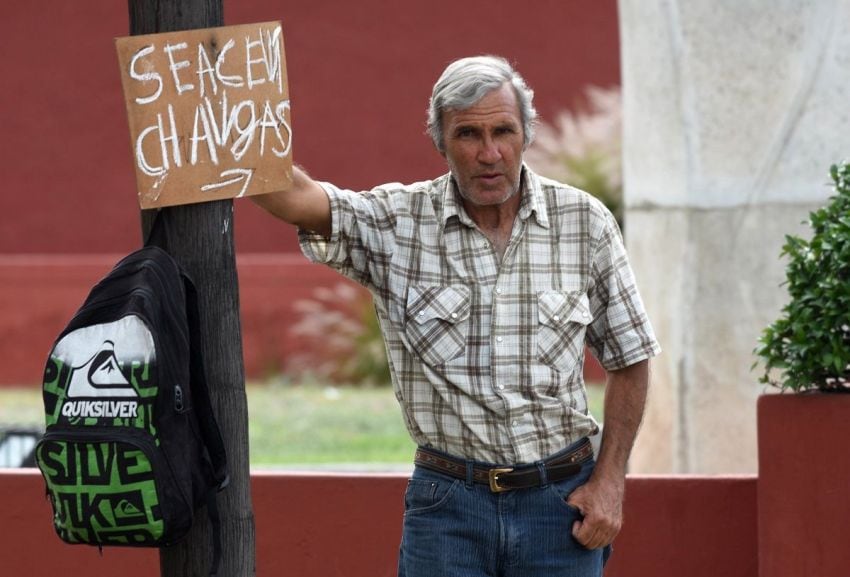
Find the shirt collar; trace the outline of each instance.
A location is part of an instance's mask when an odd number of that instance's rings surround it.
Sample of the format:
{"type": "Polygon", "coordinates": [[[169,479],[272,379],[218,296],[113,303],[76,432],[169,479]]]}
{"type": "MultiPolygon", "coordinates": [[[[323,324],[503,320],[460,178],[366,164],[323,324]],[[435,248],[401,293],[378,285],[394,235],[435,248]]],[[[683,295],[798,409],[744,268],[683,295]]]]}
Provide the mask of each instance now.
{"type": "Polygon", "coordinates": [[[549,228],[548,209],[547,211],[546,197],[543,191],[539,176],[530,169],[527,165],[523,164],[523,190],[526,191],[524,195],[520,206],[519,215],[520,219],[526,219],[533,214],[538,224],[544,228],[549,228]]]}
{"type": "MultiPolygon", "coordinates": [[[[549,223],[545,197],[543,193],[539,177],[523,163],[522,174],[522,196],[518,214],[520,220],[525,220],[533,215],[540,226],[548,229],[549,223]]],[[[467,213],[463,206],[453,177],[449,173],[445,179],[445,185],[443,195],[443,225],[453,216],[458,217],[459,221],[467,226],[473,227],[474,223],[467,213]]]]}

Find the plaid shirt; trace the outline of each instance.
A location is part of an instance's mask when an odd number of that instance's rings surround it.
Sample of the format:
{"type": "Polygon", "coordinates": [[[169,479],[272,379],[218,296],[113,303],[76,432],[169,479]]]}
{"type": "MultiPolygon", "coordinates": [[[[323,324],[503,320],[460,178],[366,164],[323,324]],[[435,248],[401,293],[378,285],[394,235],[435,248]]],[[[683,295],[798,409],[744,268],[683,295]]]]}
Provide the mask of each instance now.
{"type": "Polygon", "coordinates": [[[309,259],[326,264],[371,290],[388,352],[395,393],[414,442],[460,457],[501,464],[529,463],[545,457],[598,430],[597,422],[589,415],[583,377],[583,357],[586,344],[607,370],[621,369],[660,352],[642,304],[615,220],[600,202],[583,191],[540,177],[524,166],[522,202],[503,261],[464,210],[450,175],[410,185],[390,184],[359,194],[322,183],[331,203],[332,233],[330,238],[300,231],[301,248],[309,259]]]}

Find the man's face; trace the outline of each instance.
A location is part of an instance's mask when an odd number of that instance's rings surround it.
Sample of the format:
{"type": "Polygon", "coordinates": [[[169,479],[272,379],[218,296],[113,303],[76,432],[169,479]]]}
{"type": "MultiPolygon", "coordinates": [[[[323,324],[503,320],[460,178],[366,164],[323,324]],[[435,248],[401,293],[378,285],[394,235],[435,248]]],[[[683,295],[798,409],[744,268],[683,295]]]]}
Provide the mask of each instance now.
{"type": "Polygon", "coordinates": [[[520,113],[514,89],[507,83],[500,88],[492,91],[466,110],[447,110],[443,112],[444,155],[458,186],[461,196],[468,202],[476,206],[492,206],[504,203],[519,191],[524,138],[520,113]]]}

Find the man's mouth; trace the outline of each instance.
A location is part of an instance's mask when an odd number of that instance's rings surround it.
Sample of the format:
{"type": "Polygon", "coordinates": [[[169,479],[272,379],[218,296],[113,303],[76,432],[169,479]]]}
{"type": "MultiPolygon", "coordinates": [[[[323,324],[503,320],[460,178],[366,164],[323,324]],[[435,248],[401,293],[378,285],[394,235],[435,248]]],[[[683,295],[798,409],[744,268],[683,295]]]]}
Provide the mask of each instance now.
{"type": "Polygon", "coordinates": [[[494,183],[502,177],[502,173],[484,173],[480,174],[475,178],[486,183],[494,183]]]}

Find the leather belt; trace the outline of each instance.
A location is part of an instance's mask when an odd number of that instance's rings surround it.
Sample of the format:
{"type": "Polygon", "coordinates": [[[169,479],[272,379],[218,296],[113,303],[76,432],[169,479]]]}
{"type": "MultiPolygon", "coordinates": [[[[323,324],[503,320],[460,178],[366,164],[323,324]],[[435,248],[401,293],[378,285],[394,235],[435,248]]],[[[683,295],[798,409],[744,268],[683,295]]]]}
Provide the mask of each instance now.
{"type": "MultiPolygon", "coordinates": [[[[526,464],[518,467],[473,467],[473,482],[488,485],[493,493],[539,486],[543,484],[538,466],[526,464]]],[[[573,476],[579,472],[583,463],[592,458],[594,451],[589,440],[585,439],[580,445],[570,452],[543,461],[547,482],[556,482],[573,476]]],[[[414,461],[415,465],[460,479],[467,479],[467,462],[420,446],[416,451],[414,461]]]]}

